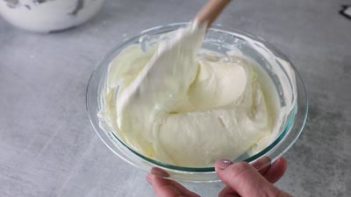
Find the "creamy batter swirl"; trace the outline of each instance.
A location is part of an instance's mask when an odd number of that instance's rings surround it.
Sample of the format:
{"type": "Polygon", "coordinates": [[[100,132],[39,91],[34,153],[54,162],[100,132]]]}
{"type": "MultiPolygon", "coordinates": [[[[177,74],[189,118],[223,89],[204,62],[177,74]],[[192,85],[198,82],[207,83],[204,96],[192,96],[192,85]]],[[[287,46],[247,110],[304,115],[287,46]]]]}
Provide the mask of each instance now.
{"type": "Polygon", "coordinates": [[[268,99],[266,90],[262,86],[263,81],[258,77],[260,74],[251,61],[244,57],[223,55],[211,51],[200,49],[206,30],[193,24],[168,35],[170,39],[162,39],[154,49],[143,51],[140,45],[132,45],[123,50],[110,64],[107,80],[102,95],[103,101],[100,116],[105,123],[128,145],[140,153],[148,157],[171,164],[192,167],[212,166],[215,160],[225,158],[234,159],[245,153],[258,151],[265,147],[273,137],[276,119],[272,100],[268,99]]]}

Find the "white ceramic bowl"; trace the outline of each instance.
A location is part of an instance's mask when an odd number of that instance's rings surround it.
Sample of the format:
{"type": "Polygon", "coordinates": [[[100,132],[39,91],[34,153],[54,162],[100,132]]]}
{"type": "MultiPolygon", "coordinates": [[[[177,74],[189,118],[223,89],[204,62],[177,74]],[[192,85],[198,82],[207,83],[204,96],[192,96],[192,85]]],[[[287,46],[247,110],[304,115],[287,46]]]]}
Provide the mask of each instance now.
{"type": "Polygon", "coordinates": [[[10,23],[17,27],[28,30],[38,32],[52,32],[67,29],[76,26],[85,22],[94,16],[100,9],[104,1],[105,0],[0,0],[0,14],[10,23]]]}

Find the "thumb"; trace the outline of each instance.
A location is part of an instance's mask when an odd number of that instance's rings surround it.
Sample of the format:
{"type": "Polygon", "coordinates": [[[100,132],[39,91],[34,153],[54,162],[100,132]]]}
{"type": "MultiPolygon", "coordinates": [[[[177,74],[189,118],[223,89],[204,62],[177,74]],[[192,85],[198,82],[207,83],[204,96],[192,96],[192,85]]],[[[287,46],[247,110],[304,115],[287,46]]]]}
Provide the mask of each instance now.
{"type": "Polygon", "coordinates": [[[257,170],[246,162],[234,163],[228,160],[222,160],[216,162],[215,166],[216,172],[219,177],[223,182],[229,186],[236,192],[241,196],[259,197],[262,196],[272,197],[281,196],[285,196],[281,191],[270,183],[262,176],[261,176],[257,170]]]}

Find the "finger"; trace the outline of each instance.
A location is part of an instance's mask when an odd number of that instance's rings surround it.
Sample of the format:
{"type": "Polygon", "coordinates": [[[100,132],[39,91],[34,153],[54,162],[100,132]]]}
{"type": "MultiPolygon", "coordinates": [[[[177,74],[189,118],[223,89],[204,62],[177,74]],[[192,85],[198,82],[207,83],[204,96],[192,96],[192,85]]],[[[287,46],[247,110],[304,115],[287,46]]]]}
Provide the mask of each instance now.
{"type": "Polygon", "coordinates": [[[218,195],[220,197],[240,197],[231,187],[227,186],[225,186],[218,195]]]}
{"type": "Polygon", "coordinates": [[[268,196],[275,196],[281,192],[270,183],[261,175],[260,175],[256,169],[247,163],[243,162],[231,164],[227,161],[220,161],[215,164],[216,173],[222,181],[229,186],[241,196],[250,196],[255,197],[267,195],[268,196]]]}
{"type": "Polygon", "coordinates": [[[260,174],[264,175],[271,167],[271,160],[270,158],[265,156],[265,157],[262,158],[256,161],[251,165],[258,170],[260,174]]]}
{"type": "Polygon", "coordinates": [[[287,161],[283,158],[279,158],[272,164],[270,168],[264,175],[264,176],[269,182],[274,183],[278,181],[284,174],[287,168],[287,161]]]}
{"type": "Polygon", "coordinates": [[[154,168],[151,169],[151,174],[152,174],[162,177],[169,177],[169,175],[166,171],[159,168],[154,167],[154,168]]]}
{"type": "Polygon", "coordinates": [[[167,179],[166,177],[170,176],[167,172],[158,168],[153,168],[147,178],[149,183],[152,185],[153,189],[157,195],[159,197],[166,197],[181,196],[198,197],[198,195],[186,189],[185,187],[178,183],[174,181],[167,179]]]}
{"type": "Polygon", "coordinates": [[[284,174],[287,168],[287,163],[285,159],[283,158],[278,159],[277,161],[272,164],[269,163],[271,163],[271,159],[267,157],[264,157],[252,164],[253,166],[254,167],[259,170],[259,171],[269,182],[274,183],[278,181],[284,174]],[[273,165],[273,169],[272,167],[273,165]]]}
{"type": "MultiPolygon", "coordinates": [[[[219,197],[224,197],[228,196],[233,195],[239,196],[234,189],[233,190],[230,186],[226,185],[221,191],[219,194],[219,197]]],[[[218,169],[219,168],[224,169],[233,164],[234,163],[230,160],[229,160],[223,159],[225,160],[220,160],[218,163],[218,160],[215,164],[215,169],[217,173],[218,169]]]]}

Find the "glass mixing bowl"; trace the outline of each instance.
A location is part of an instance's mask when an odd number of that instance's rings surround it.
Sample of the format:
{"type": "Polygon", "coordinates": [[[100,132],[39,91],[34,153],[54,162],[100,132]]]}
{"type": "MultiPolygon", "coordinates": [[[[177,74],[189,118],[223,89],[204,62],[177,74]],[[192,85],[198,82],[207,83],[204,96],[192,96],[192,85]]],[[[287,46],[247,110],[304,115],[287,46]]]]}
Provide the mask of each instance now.
{"type": "MultiPolygon", "coordinates": [[[[256,62],[269,76],[272,80],[279,97],[278,105],[285,111],[280,121],[280,130],[276,138],[265,148],[259,152],[253,155],[247,155],[237,158],[233,158],[233,161],[245,161],[251,163],[265,156],[269,157],[274,161],[292,146],[303,130],[307,117],[308,105],[306,91],[301,78],[296,69],[288,59],[288,58],[279,52],[271,45],[261,39],[243,32],[235,31],[227,31],[211,27],[208,31],[202,47],[222,53],[228,51],[238,51],[256,62]]],[[[88,83],[86,99],[88,112],[91,123],[97,134],[108,148],[116,155],[125,161],[136,167],[149,171],[153,167],[157,167],[165,170],[170,174],[170,178],[176,180],[196,182],[206,182],[219,181],[215,173],[214,167],[204,167],[196,168],[177,166],[161,162],[147,157],[137,152],[119,139],[117,132],[110,129],[99,119],[98,114],[101,108],[101,99],[100,94],[104,87],[110,62],[125,48],[132,44],[141,44],[141,46],[146,46],[161,35],[170,32],[187,25],[187,23],[177,23],[163,26],[159,26],[143,31],[138,35],[132,37],[121,43],[110,52],[103,60],[92,74],[88,83]]]]}

